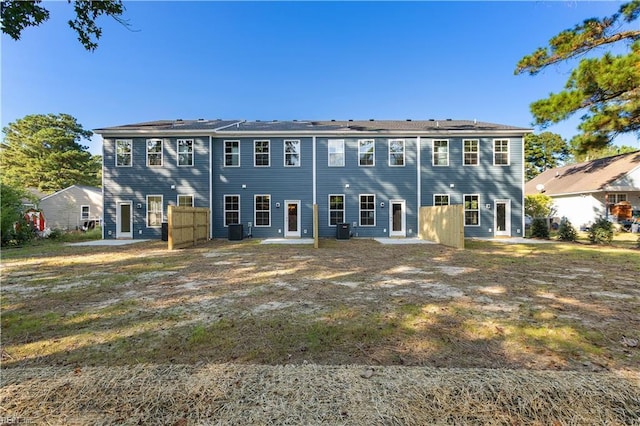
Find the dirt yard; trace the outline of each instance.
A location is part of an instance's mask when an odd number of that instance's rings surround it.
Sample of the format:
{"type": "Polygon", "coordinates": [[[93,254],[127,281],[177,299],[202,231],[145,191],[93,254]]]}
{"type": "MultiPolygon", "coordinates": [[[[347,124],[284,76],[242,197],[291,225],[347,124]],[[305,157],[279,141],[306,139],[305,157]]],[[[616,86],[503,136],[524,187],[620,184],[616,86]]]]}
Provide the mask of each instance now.
{"type": "MultiPolygon", "coordinates": [[[[132,409],[118,415],[110,402],[84,411],[78,405],[81,390],[108,377],[132,370],[130,388],[148,380],[144,367],[179,374],[179,381],[157,386],[177,386],[184,393],[193,374],[212,368],[240,371],[269,370],[284,383],[301,379],[300,397],[309,393],[309,406],[331,407],[318,403],[318,398],[344,397],[345,385],[355,391],[376,382],[378,389],[364,413],[352,406],[311,417],[299,422],[256,417],[250,423],[420,424],[425,418],[414,413],[403,419],[397,413],[388,418],[380,410],[396,400],[396,408],[408,402],[386,393],[400,392],[404,385],[428,399],[437,375],[441,392],[446,381],[454,384],[451,393],[466,392],[467,408],[449,406],[450,415],[444,417],[421,403],[421,413],[443,419],[442,423],[475,422],[467,415],[493,399],[494,410],[477,414],[477,424],[493,418],[497,424],[534,423],[590,413],[544,411],[544,404],[576,410],[596,404],[605,423],[620,424],[640,422],[640,251],[573,244],[518,245],[470,241],[464,251],[436,245],[382,245],[372,240],[322,240],[320,250],[304,245],[263,245],[247,240],[241,242],[215,241],[193,249],[168,252],[160,241],[117,247],[44,247],[40,250],[2,253],[2,347],[3,381],[0,417],[35,418],[50,409],[64,416],[63,402],[73,403],[65,414],[82,423],[103,412],[107,423],[116,423],[119,415],[155,423],[150,412],[132,409]],[[318,379],[335,380],[336,370],[356,379],[322,396],[307,386],[318,379]],[[541,404],[543,417],[535,417],[521,407],[506,408],[524,401],[541,404]],[[43,390],[67,387],[47,404],[34,405],[43,390]],[[547,399],[529,399],[532,384],[547,382],[547,399]],[[470,374],[485,377],[482,386],[460,379],[470,374]],[[509,376],[514,380],[514,399],[505,396],[509,376]],[[572,401],[571,392],[582,392],[587,406],[572,401]],[[592,390],[586,383],[602,383],[592,390]]],[[[218,407],[177,414],[166,407],[157,408],[166,421],[235,424],[232,417],[219,417],[238,401],[227,400],[218,407]]],[[[246,378],[283,405],[292,392],[246,378]]],[[[263,401],[265,412],[280,412],[270,397],[263,401]]],[[[253,405],[259,393],[246,397],[253,405]]],[[[188,398],[174,396],[188,406],[188,398]]]]}

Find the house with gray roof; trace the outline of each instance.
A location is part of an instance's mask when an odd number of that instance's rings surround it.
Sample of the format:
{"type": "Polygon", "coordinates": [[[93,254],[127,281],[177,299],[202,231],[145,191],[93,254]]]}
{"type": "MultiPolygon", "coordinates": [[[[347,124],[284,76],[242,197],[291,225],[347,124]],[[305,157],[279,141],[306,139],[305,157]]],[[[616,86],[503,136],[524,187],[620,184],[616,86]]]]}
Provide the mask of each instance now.
{"type": "Polygon", "coordinates": [[[96,187],[81,185],[71,185],[71,186],[41,198],[38,203],[38,207],[44,214],[46,227],[51,229],[70,230],[86,229],[100,224],[102,220],[103,204],[102,190],[96,187]]]}
{"type": "Polygon", "coordinates": [[[243,234],[258,238],[300,238],[313,236],[313,206],[318,205],[318,233],[320,237],[335,237],[339,226],[348,225],[350,235],[357,237],[417,237],[419,227],[418,210],[423,206],[461,204],[465,206],[465,237],[523,236],[524,227],[524,136],[532,129],[470,120],[303,120],[280,121],[200,120],[164,120],[95,129],[103,138],[104,238],[160,238],[169,205],[208,207],[212,211],[211,238],[227,238],[230,225],[243,225],[243,234]]]}
{"type": "Polygon", "coordinates": [[[632,210],[640,210],[640,151],[632,152],[546,170],[525,184],[525,195],[543,193],[553,198],[557,217],[567,217],[575,227],[582,228],[587,227],[600,217],[610,218],[614,222],[617,218],[614,214],[615,206],[624,203],[629,203],[632,210]]]}

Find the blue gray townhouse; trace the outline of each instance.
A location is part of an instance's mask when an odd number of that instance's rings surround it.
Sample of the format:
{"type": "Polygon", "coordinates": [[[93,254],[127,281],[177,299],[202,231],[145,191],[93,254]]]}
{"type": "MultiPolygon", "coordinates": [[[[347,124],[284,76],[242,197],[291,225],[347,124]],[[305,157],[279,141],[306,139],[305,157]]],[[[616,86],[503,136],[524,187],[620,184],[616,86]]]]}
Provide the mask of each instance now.
{"type": "Polygon", "coordinates": [[[103,238],[160,238],[169,205],[207,207],[211,210],[211,238],[227,238],[230,225],[242,224],[243,235],[258,238],[313,238],[313,205],[318,204],[318,237],[336,237],[336,227],[348,227],[352,237],[418,237],[419,207],[455,204],[464,204],[465,237],[524,236],[524,137],[532,129],[470,120],[352,120],[303,121],[187,120],[178,119],[148,122],[95,129],[103,138],[103,238]]]}

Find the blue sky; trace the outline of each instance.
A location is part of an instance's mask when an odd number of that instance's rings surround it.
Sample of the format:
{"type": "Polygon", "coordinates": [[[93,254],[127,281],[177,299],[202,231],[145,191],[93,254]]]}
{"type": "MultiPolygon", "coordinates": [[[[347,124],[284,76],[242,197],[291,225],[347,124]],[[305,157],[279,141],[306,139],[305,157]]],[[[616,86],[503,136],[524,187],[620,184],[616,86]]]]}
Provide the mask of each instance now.
{"type": "MultiPolygon", "coordinates": [[[[69,113],[88,129],[160,119],[246,119],[250,120],[331,119],[471,119],[527,127],[531,125],[530,103],[562,89],[571,71],[570,64],[557,65],[534,77],[512,74],[519,59],[546,44],[552,36],[591,17],[604,17],[615,13],[622,2],[548,1],[518,2],[201,2],[127,2],[124,17],[130,21],[130,30],[107,17],[98,20],[104,31],[96,52],[85,51],[66,22],[72,15],[72,7],[65,2],[44,3],[51,12],[51,19],[40,27],[26,29],[18,42],[2,34],[2,126],[28,114],[69,113]]],[[[577,118],[549,128],[568,140],[576,134],[577,118]]],[[[93,154],[101,153],[100,139],[96,137],[86,143],[93,154]]],[[[640,147],[638,139],[630,134],[617,142],[640,147]]]]}

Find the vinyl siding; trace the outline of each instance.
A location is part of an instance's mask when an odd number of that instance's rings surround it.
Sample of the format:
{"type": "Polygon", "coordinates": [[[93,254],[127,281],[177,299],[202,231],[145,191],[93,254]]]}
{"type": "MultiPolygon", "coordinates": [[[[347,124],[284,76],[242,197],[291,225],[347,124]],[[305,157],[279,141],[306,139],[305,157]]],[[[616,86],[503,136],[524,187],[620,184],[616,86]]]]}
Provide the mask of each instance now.
{"type": "Polygon", "coordinates": [[[209,207],[209,136],[180,137],[180,139],[194,139],[194,166],[177,166],[177,137],[161,138],[163,142],[163,164],[159,167],[147,167],[146,137],[118,137],[117,139],[132,139],[132,167],[115,167],[115,138],[105,139],[103,145],[103,165],[104,207],[105,211],[104,232],[105,238],[116,238],[116,204],[121,201],[131,201],[133,218],[133,238],[161,238],[161,228],[149,228],[146,223],[146,196],[151,195],[161,195],[163,199],[163,215],[166,220],[168,204],[177,205],[177,195],[193,195],[195,207],[209,207]],[[175,184],[175,189],[170,188],[175,184]]]}
{"type": "Polygon", "coordinates": [[[102,195],[99,188],[93,189],[74,185],[44,198],[38,203],[39,208],[44,212],[46,227],[51,229],[72,230],[78,229],[85,223],[81,218],[81,206],[85,205],[89,205],[89,220],[101,220],[103,209],[102,195]]]}

